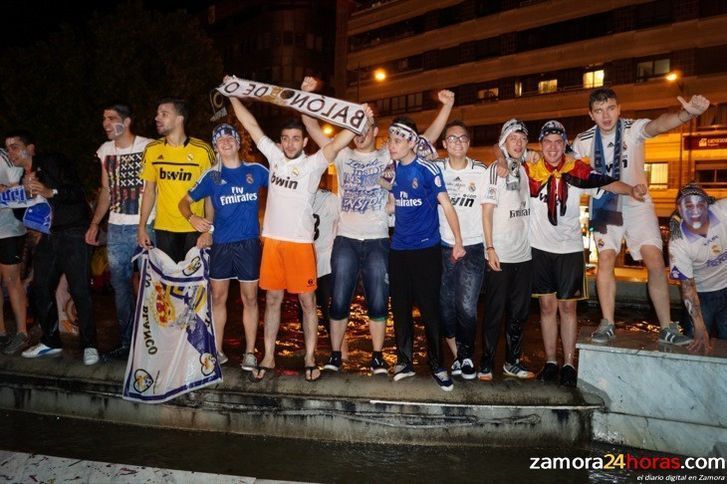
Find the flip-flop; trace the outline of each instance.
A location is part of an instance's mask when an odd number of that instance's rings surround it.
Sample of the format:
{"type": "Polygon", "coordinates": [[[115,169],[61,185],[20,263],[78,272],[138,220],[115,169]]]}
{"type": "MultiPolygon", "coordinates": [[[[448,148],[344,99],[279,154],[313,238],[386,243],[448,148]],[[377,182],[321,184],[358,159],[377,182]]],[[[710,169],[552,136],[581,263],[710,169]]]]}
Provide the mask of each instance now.
{"type": "Polygon", "coordinates": [[[256,372],[250,372],[248,376],[248,380],[253,383],[258,383],[262,381],[267,377],[272,375],[274,372],[274,367],[268,367],[257,365],[255,371],[256,372]],[[260,374],[262,370],[262,375],[260,374]]]}
{"type": "Polygon", "coordinates": [[[304,372],[305,380],[308,382],[314,382],[320,379],[322,375],[322,373],[318,367],[316,366],[307,366],[304,368],[304,372]],[[313,378],[314,370],[318,370],[318,376],[315,378],[313,378]]]}

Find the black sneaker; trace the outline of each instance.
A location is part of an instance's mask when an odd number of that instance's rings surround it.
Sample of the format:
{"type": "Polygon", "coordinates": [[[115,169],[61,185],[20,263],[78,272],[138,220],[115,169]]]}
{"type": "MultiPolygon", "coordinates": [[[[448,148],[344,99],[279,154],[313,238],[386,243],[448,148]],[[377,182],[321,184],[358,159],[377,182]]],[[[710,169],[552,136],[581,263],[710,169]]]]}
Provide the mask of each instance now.
{"type": "Polygon", "coordinates": [[[554,382],[558,380],[559,369],[557,364],[551,362],[547,362],[537,376],[537,380],[545,382],[554,382]]]}
{"type": "Polygon", "coordinates": [[[446,370],[442,368],[433,371],[433,377],[437,385],[444,391],[448,392],[453,390],[453,382],[451,378],[446,370]]]}
{"type": "Polygon", "coordinates": [[[562,386],[573,387],[577,386],[577,371],[573,366],[569,365],[564,365],[561,370],[560,383],[562,386]]]}
{"type": "Polygon", "coordinates": [[[383,358],[377,357],[373,357],[371,361],[370,368],[373,375],[385,374],[384,375],[388,374],[389,366],[383,358]]]}
{"type": "Polygon", "coordinates": [[[461,378],[468,380],[472,380],[477,377],[477,373],[474,367],[472,360],[469,358],[464,358],[461,363],[461,378]]]}
{"type": "Polygon", "coordinates": [[[116,360],[127,360],[130,350],[129,346],[121,346],[102,355],[100,359],[104,362],[108,362],[116,360]]]}
{"type": "Polygon", "coordinates": [[[394,374],[393,381],[399,381],[403,379],[415,376],[415,372],[413,366],[410,364],[400,363],[395,366],[394,370],[394,374]]]}
{"type": "Polygon", "coordinates": [[[342,365],[342,361],[340,352],[333,352],[329,358],[328,362],[324,365],[323,369],[328,371],[339,372],[342,365]]]}

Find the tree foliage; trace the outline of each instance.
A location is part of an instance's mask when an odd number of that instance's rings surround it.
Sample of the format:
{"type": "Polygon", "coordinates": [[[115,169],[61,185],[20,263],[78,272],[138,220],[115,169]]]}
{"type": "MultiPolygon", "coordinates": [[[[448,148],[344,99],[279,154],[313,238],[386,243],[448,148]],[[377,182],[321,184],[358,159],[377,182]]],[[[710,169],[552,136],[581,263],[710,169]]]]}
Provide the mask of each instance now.
{"type": "Polygon", "coordinates": [[[134,132],[153,138],[157,137],[154,122],[158,98],[177,95],[188,100],[192,110],[187,130],[190,135],[208,139],[210,134],[208,91],[220,82],[222,75],[222,61],[197,19],[183,11],[164,13],[146,9],[140,0],[119,5],[110,13],[95,15],[78,27],[64,25],[48,39],[26,47],[7,49],[0,59],[0,131],[22,126],[35,132],[39,150],[63,152],[76,161],[79,171],[87,186],[97,186],[99,167],[93,163],[95,150],[106,139],[101,127],[102,108],[107,104],[120,101],[130,103],[135,111],[134,132]]]}

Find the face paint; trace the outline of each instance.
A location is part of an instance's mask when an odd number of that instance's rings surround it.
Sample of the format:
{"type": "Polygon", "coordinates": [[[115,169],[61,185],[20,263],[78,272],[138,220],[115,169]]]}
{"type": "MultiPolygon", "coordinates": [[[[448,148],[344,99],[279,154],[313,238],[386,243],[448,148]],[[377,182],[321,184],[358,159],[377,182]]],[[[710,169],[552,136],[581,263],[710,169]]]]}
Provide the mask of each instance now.
{"type": "Polygon", "coordinates": [[[708,201],[703,197],[696,195],[688,195],[679,202],[679,212],[682,219],[689,227],[698,230],[707,222],[708,212],[708,201]]]}
{"type": "Polygon", "coordinates": [[[123,123],[114,123],[112,126],[113,131],[113,135],[116,137],[120,136],[123,134],[125,127],[123,123]]]}

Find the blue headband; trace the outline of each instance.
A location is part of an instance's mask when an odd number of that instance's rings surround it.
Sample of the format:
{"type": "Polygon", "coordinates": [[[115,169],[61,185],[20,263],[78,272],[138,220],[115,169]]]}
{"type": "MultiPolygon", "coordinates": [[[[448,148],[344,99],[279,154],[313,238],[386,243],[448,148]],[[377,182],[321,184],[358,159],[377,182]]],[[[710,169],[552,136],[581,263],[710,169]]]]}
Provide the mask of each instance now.
{"type": "Polygon", "coordinates": [[[225,135],[232,136],[240,146],[241,142],[240,136],[237,130],[232,126],[228,124],[224,123],[214,128],[212,135],[212,143],[214,147],[221,136],[225,135]]]}

